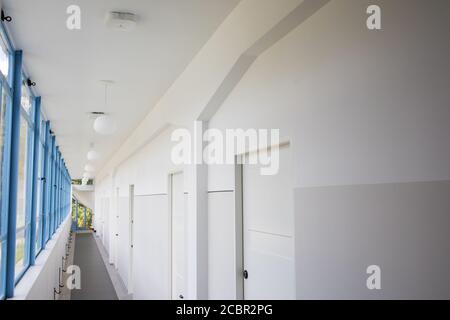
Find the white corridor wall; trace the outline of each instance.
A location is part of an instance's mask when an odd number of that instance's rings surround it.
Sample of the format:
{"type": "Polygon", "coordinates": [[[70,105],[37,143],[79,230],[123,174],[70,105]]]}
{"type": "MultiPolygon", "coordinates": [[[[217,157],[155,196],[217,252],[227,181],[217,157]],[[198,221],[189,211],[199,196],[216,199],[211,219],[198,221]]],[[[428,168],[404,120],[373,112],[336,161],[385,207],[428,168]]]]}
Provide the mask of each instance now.
{"type": "MultiPolygon", "coordinates": [[[[337,211],[303,200],[307,193],[310,199],[320,199],[316,193],[318,187],[336,187],[337,194],[346,194],[350,203],[367,186],[400,184],[398,198],[403,200],[405,190],[415,190],[417,196],[427,197],[421,188],[413,188],[410,184],[427,181],[450,180],[450,117],[448,85],[450,47],[446,14],[450,9],[449,2],[438,2],[436,6],[429,6],[426,1],[366,1],[336,0],[329,3],[258,57],[209,122],[209,128],[279,128],[282,136],[290,141],[293,169],[292,181],[295,209],[296,298],[423,298],[450,297],[448,281],[443,281],[437,295],[417,288],[411,292],[404,282],[394,282],[389,289],[381,292],[368,292],[365,288],[365,267],[372,262],[370,252],[385,265],[388,278],[395,274],[390,271],[405,267],[405,261],[416,263],[424,257],[420,255],[388,259],[401,253],[401,248],[381,242],[374,233],[368,240],[361,229],[368,221],[390,240],[399,231],[407,238],[416,238],[420,220],[414,220],[409,228],[403,228],[401,222],[409,218],[407,207],[398,206],[398,218],[390,229],[386,229],[389,217],[372,210],[364,211],[364,203],[337,211]],[[370,31],[365,26],[367,6],[375,2],[383,9],[383,31],[370,31]],[[342,272],[329,278],[331,282],[328,287],[320,283],[307,281],[335,271],[342,272]],[[349,242],[353,243],[352,251],[340,256],[332,255],[349,242]],[[301,231],[313,230],[314,237],[307,239],[301,231]],[[313,213],[322,218],[319,222],[315,220],[313,213]],[[349,194],[347,186],[355,187],[349,194]]],[[[105,197],[102,191],[118,187],[127,193],[130,184],[135,184],[135,231],[133,273],[134,299],[169,299],[170,295],[168,174],[179,168],[170,161],[171,147],[170,134],[177,125],[188,127],[199,114],[193,109],[188,121],[161,130],[144,144],[136,143],[147,122],[137,129],[125,146],[111,161],[102,174],[114,176],[113,181],[106,179],[97,182],[96,199],[105,197]],[[123,152],[137,146],[134,152],[123,152]]],[[[208,297],[212,299],[232,299],[238,297],[240,270],[236,260],[235,171],[231,165],[209,165],[208,170],[208,191],[217,191],[208,194],[208,297]]],[[[416,212],[418,216],[428,215],[427,228],[438,230],[437,234],[421,239],[420,248],[433,247],[439,252],[422,271],[414,269],[414,277],[425,277],[432,283],[443,274],[440,265],[449,266],[449,260],[445,252],[449,237],[439,226],[449,226],[449,219],[439,211],[446,205],[444,198],[439,198],[440,203],[428,212],[416,212]]],[[[191,226],[193,213],[189,212],[186,232],[191,235],[199,231],[191,226]]],[[[189,254],[188,269],[191,277],[197,256],[189,254]]],[[[150,124],[161,118],[156,111],[149,113],[150,124]]],[[[259,7],[254,2],[245,1],[235,10],[240,13],[244,5],[259,7]]],[[[185,183],[188,191],[193,182],[192,177],[186,174],[185,183]]],[[[279,2],[292,10],[294,1],[279,2]]],[[[444,193],[446,185],[436,184],[437,191],[444,193]]],[[[251,24],[251,16],[248,12],[244,20],[251,24]]],[[[389,201],[383,193],[379,201],[389,201]]],[[[105,218],[103,231],[109,229],[105,218]]],[[[170,106],[182,109],[183,105],[170,106]]],[[[101,208],[104,217],[107,209],[101,208]]],[[[197,252],[191,246],[189,252],[197,252]]]]}

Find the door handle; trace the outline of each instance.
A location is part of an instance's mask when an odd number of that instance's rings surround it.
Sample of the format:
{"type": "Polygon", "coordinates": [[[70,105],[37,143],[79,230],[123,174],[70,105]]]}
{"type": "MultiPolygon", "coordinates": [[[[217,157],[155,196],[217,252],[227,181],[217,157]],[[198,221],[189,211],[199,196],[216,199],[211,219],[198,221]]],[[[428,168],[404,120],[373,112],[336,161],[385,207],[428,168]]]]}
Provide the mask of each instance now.
{"type": "Polygon", "coordinates": [[[243,274],[244,279],[247,279],[248,277],[248,272],[249,271],[245,270],[244,269],[243,274]]]}

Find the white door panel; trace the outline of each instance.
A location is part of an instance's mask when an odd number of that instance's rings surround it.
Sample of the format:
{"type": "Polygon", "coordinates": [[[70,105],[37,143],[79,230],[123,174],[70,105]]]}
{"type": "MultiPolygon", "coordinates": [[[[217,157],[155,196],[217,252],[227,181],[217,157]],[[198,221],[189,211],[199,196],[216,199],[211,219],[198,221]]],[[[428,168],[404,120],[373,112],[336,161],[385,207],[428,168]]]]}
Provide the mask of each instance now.
{"type": "Polygon", "coordinates": [[[294,267],[293,269],[294,260],[292,256],[293,248],[293,244],[292,237],[288,237],[273,235],[250,231],[246,232],[245,245],[245,259],[244,257],[245,268],[249,273],[248,279],[245,280],[245,288],[244,286],[245,299],[294,299],[294,267]]]}
{"type": "Polygon", "coordinates": [[[248,278],[244,280],[244,299],[295,299],[294,247],[293,230],[294,226],[292,177],[289,148],[285,147],[280,149],[280,166],[278,174],[271,176],[261,176],[259,165],[244,164],[242,173],[243,193],[243,234],[244,268],[248,273],[248,278]]]}
{"type": "Polygon", "coordinates": [[[135,219],[134,230],[133,267],[133,299],[171,299],[171,267],[169,263],[170,259],[170,241],[169,241],[171,225],[170,226],[168,199],[168,195],[155,195],[151,196],[136,196],[134,206],[135,219]]]}

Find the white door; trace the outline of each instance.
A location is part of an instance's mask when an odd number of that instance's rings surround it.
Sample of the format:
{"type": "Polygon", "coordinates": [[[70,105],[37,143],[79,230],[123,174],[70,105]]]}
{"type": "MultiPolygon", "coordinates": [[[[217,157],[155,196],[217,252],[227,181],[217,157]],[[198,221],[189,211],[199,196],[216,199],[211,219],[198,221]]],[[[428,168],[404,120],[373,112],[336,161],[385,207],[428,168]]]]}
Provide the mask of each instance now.
{"type": "Polygon", "coordinates": [[[171,232],[172,252],[171,256],[172,266],[172,300],[180,299],[184,299],[185,295],[186,282],[185,271],[185,212],[184,186],[183,179],[183,173],[171,174],[171,211],[172,223],[171,232]]]}
{"type": "Polygon", "coordinates": [[[104,218],[103,227],[103,243],[105,247],[108,251],[109,257],[110,257],[109,262],[112,263],[111,256],[112,258],[111,245],[111,240],[110,233],[111,227],[110,223],[111,219],[110,218],[110,214],[109,199],[105,197],[103,203],[104,203],[104,207],[103,220],[104,218]]]}
{"type": "Polygon", "coordinates": [[[108,199],[109,215],[108,227],[109,229],[109,249],[110,257],[109,261],[111,265],[116,265],[116,250],[117,244],[116,246],[117,240],[117,209],[115,203],[115,199],[114,194],[112,197],[108,199]]]}
{"type": "Polygon", "coordinates": [[[242,165],[243,225],[244,289],[244,299],[295,299],[294,241],[294,224],[292,175],[289,146],[279,148],[279,170],[277,174],[269,176],[261,175],[260,170],[261,166],[249,164],[247,155],[245,164],[242,165]]]}

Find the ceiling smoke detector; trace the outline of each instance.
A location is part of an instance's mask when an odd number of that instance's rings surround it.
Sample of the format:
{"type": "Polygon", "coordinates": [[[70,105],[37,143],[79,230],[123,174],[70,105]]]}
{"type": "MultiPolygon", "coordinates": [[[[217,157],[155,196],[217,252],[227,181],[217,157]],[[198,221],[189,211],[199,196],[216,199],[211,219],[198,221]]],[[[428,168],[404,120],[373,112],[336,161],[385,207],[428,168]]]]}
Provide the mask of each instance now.
{"type": "Polygon", "coordinates": [[[138,16],[133,13],[128,12],[112,11],[113,12],[109,12],[106,16],[106,25],[111,28],[126,31],[133,29],[136,26],[137,22],[137,17],[138,16]]]}

